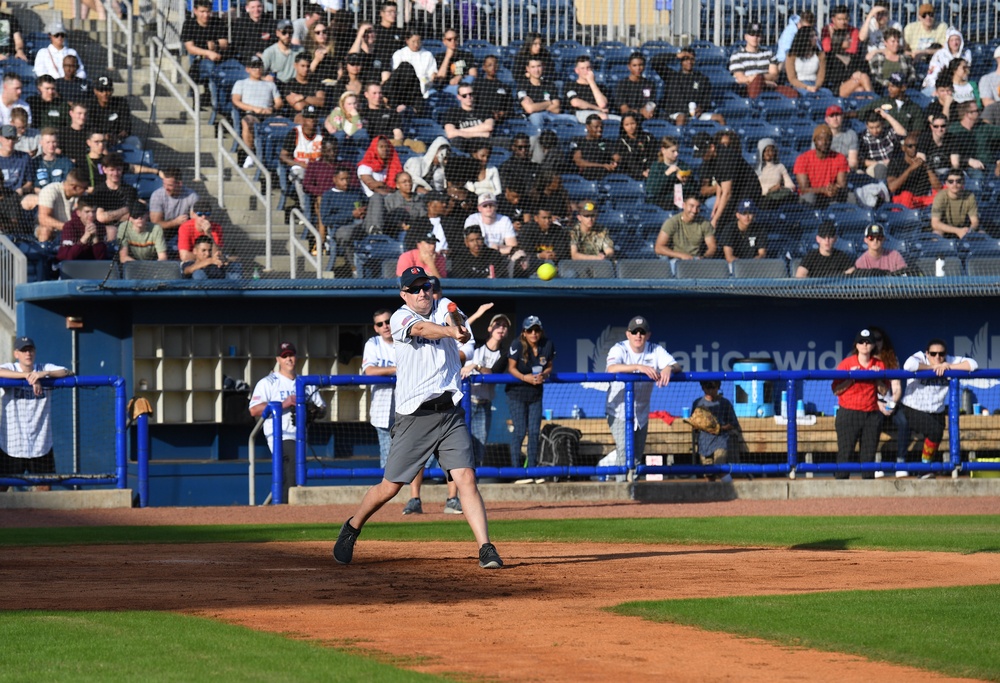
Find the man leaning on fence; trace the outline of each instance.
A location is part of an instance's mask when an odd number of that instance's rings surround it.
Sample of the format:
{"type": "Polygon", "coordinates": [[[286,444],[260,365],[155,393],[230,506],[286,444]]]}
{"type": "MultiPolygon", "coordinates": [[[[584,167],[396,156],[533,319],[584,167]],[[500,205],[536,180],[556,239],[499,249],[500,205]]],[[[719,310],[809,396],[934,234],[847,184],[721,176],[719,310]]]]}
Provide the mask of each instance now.
{"type": "MultiPolygon", "coordinates": [[[[52,444],[51,411],[49,400],[52,390],[41,385],[42,379],[67,377],[73,373],[67,368],[48,363],[36,364],[36,346],[31,338],[23,336],[15,340],[13,355],[15,361],[0,365],[0,378],[26,380],[30,386],[6,387],[0,400],[0,477],[12,476],[19,477],[26,472],[31,475],[54,474],[56,469],[52,444]]],[[[39,486],[36,490],[50,490],[50,486],[39,486]]],[[[6,491],[8,487],[0,485],[0,491],[6,491]]]]}
{"type": "MultiPolygon", "coordinates": [[[[288,490],[295,480],[295,449],[296,427],[294,415],[296,408],[296,375],[297,349],[292,342],[283,342],[278,345],[276,356],[277,369],[259,381],[255,387],[249,403],[249,412],[254,419],[261,418],[269,401],[280,401],[282,409],[281,424],[281,436],[283,483],[283,500],[287,503],[288,490]]],[[[307,398],[307,412],[319,417],[326,413],[326,405],[315,386],[307,398]]],[[[273,419],[270,417],[264,420],[264,431],[270,451],[274,452],[275,444],[273,432],[273,419]]]]}
{"type": "MultiPolygon", "coordinates": [[[[649,341],[651,330],[648,318],[637,316],[631,319],[627,327],[626,339],[613,346],[607,356],[606,373],[632,373],[643,374],[653,382],[639,381],[634,383],[633,451],[637,464],[643,456],[648,428],[651,397],[653,386],[662,387],[668,386],[672,372],[679,372],[682,368],[664,348],[649,341]]],[[[625,382],[613,382],[609,387],[606,404],[606,416],[615,442],[617,454],[617,465],[625,465],[625,438],[626,432],[625,411],[625,382]]]]}

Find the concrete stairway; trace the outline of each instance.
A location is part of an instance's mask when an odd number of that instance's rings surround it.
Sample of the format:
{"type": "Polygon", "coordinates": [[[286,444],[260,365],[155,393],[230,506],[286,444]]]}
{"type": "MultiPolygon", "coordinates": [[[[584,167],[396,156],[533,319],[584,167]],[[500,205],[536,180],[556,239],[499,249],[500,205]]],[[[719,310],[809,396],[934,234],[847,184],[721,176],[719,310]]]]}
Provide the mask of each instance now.
{"type": "MultiPolygon", "coordinates": [[[[185,174],[185,184],[198,192],[200,196],[217,199],[218,191],[217,141],[215,126],[208,126],[209,98],[207,91],[202,96],[200,149],[201,178],[192,180],[195,150],[194,125],[182,106],[162,85],[156,88],[154,103],[149,82],[149,45],[138,33],[135,37],[133,61],[133,95],[129,99],[133,114],[132,132],[143,141],[144,148],[152,150],[157,164],[161,168],[173,166],[181,168],[185,174]]],[[[288,277],[289,267],[287,227],[283,212],[273,211],[272,270],[266,273],[264,260],[266,231],[265,210],[248,185],[228,168],[223,171],[225,209],[218,209],[212,219],[223,223],[227,251],[238,255],[245,265],[244,270],[248,278],[256,265],[262,277],[278,278],[288,277]]],[[[91,79],[107,72],[106,30],[103,24],[75,21],[66,25],[81,28],[71,31],[71,37],[85,62],[91,79]]],[[[115,95],[126,96],[126,37],[114,31],[115,95]]],[[[273,182],[272,205],[278,206],[277,178],[273,182]]],[[[187,89],[178,78],[172,81],[182,93],[187,89]]],[[[228,138],[225,142],[227,149],[233,142],[228,138]]],[[[171,72],[164,61],[164,73],[171,72]]]]}

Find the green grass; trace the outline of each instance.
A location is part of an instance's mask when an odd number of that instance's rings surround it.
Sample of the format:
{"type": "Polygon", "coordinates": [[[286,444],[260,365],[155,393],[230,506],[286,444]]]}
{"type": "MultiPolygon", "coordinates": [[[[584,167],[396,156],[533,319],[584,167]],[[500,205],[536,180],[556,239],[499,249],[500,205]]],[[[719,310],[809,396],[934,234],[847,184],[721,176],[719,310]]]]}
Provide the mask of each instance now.
{"type": "MultiPolygon", "coordinates": [[[[492,521],[491,533],[499,542],[526,541],[570,542],[705,544],[751,547],[789,547],[805,549],[874,549],[961,552],[1000,552],[1000,541],[995,530],[1000,527],[1000,516],[982,515],[977,516],[819,517],[728,517],[657,519],[599,519],[492,521]]],[[[0,546],[91,544],[248,542],[294,541],[333,541],[342,520],[332,520],[330,525],[140,526],[0,529],[0,546]]],[[[364,528],[364,540],[406,541],[467,541],[471,537],[468,527],[462,520],[413,523],[371,523],[364,528]]]]}
{"type": "Polygon", "coordinates": [[[995,625],[1000,622],[1000,585],[901,590],[833,592],[801,595],[761,596],[628,603],[609,609],[616,613],[660,621],[665,621],[771,640],[784,644],[848,653],[950,674],[990,680],[1000,680],[1000,648],[996,647],[995,625]]]}
{"type": "MultiPolygon", "coordinates": [[[[184,682],[216,680],[225,681],[296,682],[314,680],[402,682],[419,681],[443,681],[447,679],[402,670],[368,657],[289,638],[190,616],[153,612],[24,612],[0,612],[0,681],[98,681],[102,683],[145,681],[184,682]]],[[[339,644],[350,649],[350,643],[339,644]]]]}

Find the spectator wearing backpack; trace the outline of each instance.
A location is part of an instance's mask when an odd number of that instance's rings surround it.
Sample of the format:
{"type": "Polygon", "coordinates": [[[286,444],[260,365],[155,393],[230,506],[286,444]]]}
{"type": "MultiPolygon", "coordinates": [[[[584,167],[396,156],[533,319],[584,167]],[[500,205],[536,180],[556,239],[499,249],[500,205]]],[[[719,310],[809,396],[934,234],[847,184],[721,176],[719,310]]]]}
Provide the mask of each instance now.
{"type": "MultiPolygon", "coordinates": [[[[630,373],[643,374],[653,382],[642,381],[634,383],[633,451],[636,463],[640,463],[644,453],[653,387],[667,387],[673,372],[679,372],[682,368],[662,346],[648,342],[651,332],[649,320],[642,316],[636,316],[629,321],[625,340],[618,342],[608,353],[606,364],[606,373],[630,373]]],[[[606,399],[606,415],[616,446],[617,458],[616,465],[623,466],[626,462],[625,438],[627,425],[625,421],[625,382],[611,382],[606,399]]]]}

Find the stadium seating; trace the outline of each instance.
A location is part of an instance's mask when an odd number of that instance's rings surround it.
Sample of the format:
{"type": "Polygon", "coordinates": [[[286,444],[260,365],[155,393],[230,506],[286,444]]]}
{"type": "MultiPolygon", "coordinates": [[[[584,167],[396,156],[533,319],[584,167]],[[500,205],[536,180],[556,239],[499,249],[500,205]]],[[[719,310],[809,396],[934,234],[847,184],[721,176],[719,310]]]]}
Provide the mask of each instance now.
{"type": "Polygon", "coordinates": [[[247,71],[244,65],[235,59],[229,59],[217,65],[210,78],[214,81],[214,88],[210,89],[210,93],[214,93],[214,99],[208,121],[209,125],[214,125],[217,116],[228,119],[233,108],[231,97],[233,87],[237,81],[247,78],[247,71]]]}
{"type": "Polygon", "coordinates": [[[568,194],[571,200],[576,201],[591,199],[597,199],[599,194],[599,189],[596,182],[575,174],[562,174],[561,179],[563,187],[568,194]]]}
{"type": "Polygon", "coordinates": [[[680,260],[675,263],[677,279],[724,279],[730,276],[728,264],[724,259],[703,259],[701,260],[680,260]]]}
{"type": "Polygon", "coordinates": [[[918,258],[928,257],[929,258],[953,256],[957,256],[957,244],[958,240],[945,238],[935,234],[926,233],[917,236],[909,240],[908,249],[910,253],[916,254],[918,258]]]}
{"type": "Polygon", "coordinates": [[[669,121],[661,119],[652,119],[642,123],[643,130],[659,140],[665,137],[673,137],[680,141],[684,136],[684,130],[669,121]]]}
{"type": "Polygon", "coordinates": [[[610,279],[615,277],[615,267],[613,262],[608,260],[564,260],[559,262],[559,277],[563,278],[600,279],[610,279]]]}
{"type": "Polygon", "coordinates": [[[132,186],[136,189],[138,198],[147,202],[155,190],[162,188],[162,179],[157,175],[148,173],[142,174],[125,174],[123,177],[123,183],[132,186]]]}
{"type": "Polygon", "coordinates": [[[798,118],[800,114],[800,108],[796,101],[776,92],[763,92],[757,99],[756,103],[765,118],[768,122],[784,121],[784,120],[798,118]]]}
{"type": "Polygon", "coordinates": [[[182,279],[183,275],[181,271],[180,264],[176,261],[138,261],[134,260],[126,262],[123,266],[123,278],[127,280],[149,280],[162,281],[182,279]]]}
{"type": "Polygon", "coordinates": [[[83,279],[92,280],[119,279],[118,262],[110,260],[71,260],[59,262],[60,279],[83,279]]]}
{"type": "Polygon", "coordinates": [[[784,278],[788,277],[787,266],[786,261],[781,258],[764,258],[760,259],[739,259],[733,262],[733,276],[736,278],[784,278]]]}
{"type": "Polygon", "coordinates": [[[623,259],[618,262],[618,277],[622,279],[669,279],[674,278],[669,259],[623,259]]]}
{"type": "Polygon", "coordinates": [[[902,235],[921,232],[930,225],[929,209],[912,209],[900,204],[891,203],[883,205],[877,209],[875,215],[876,221],[884,226],[891,235],[902,235]]]}
{"type": "MultiPolygon", "coordinates": [[[[963,273],[961,260],[955,256],[944,257],[944,276],[949,277],[961,276],[963,273]]],[[[921,257],[916,260],[915,265],[920,269],[924,276],[936,276],[936,264],[937,258],[933,257],[921,257]]]]}
{"type": "Polygon", "coordinates": [[[642,204],[645,198],[645,187],[643,183],[623,174],[609,174],[599,184],[600,190],[609,197],[613,208],[620,209],[636,206],[642,204]]]}
{"type": "Polygon", "coordinates": [[[966,273],[970,276],[989,276],[993,277],[1000,276],[1000,258],[978,257],[970,257],[966,262],[966,273]]]}
{"type": "Polygon", "coordinates": [[[372,235],[354,243],[354,265],[356,278],[376,278],[381,276],[383,260],[389,260],[395,264],[403,251],[402,243],[387,236],[381,235],[372,235]]]}

